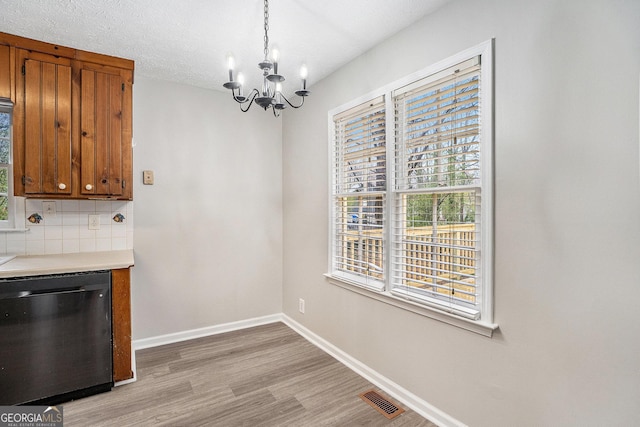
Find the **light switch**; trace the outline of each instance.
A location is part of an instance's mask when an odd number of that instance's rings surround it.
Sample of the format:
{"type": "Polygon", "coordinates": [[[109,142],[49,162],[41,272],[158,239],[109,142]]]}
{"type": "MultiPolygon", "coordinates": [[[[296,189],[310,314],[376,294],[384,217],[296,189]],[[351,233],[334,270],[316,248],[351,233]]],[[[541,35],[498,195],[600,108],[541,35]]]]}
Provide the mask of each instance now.
{"type": "Polygon", "coordinates": [[[154,183],[154,172],[151,170],[147,170],[143,171],[143,184],[148,185],[153,185],[154,183]]]}

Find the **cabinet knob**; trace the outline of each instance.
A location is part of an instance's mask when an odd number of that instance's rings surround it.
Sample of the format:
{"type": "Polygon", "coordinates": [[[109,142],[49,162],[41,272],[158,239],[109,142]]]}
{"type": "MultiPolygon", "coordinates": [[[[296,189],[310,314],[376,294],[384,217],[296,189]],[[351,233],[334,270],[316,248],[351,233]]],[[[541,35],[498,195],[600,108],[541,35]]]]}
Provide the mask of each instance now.
{"type": "Polygon", "coordinates": [[[59,183],[58,187],[61,191],[62,190],[66,189],[66,185],[63,183],[59,183]]]}
{"type": "Polygon", "coordinates": [[[87,184],[85,187],[85,189],[89,191],[92,190],[93,186],[91,184],[87,184]]]}

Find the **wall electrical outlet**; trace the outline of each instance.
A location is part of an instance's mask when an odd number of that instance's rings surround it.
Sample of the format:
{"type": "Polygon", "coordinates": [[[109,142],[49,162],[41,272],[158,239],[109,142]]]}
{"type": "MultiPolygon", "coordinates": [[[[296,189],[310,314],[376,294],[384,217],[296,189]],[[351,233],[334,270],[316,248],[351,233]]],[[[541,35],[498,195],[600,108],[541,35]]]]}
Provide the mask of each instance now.
{"type": "Polygon", "coordinates": [[[89,219],[88,229],[91,230],[99,230],[100,228],[100,215],[98,214],[90,214],[88,215],[89,219]]]}
{"type": "Polygon", "coordinates": [[[301,298],[299,300],[299,312],[303,314],[305,313],[305,300],[301,298]]]}
{"type": "Polygon", "coordinates": [[[56,216],[56,202],[54,201],[43,201],[42,204],[43,212],[45,216],[56,216]]]}

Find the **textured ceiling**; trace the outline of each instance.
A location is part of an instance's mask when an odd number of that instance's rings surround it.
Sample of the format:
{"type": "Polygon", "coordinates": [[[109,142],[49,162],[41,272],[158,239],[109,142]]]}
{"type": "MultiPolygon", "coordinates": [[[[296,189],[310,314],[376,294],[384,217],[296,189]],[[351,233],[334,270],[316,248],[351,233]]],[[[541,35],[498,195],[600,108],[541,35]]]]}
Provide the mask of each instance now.
{"type": "MultiPolygon", "coordinates": [[[[222,85],[228,78],[226,58],[231,52],[236,59],[237,69],[241,70],[252,87],[260,82],[260,73],[256,65],[263,57],[263,0],[0,0],[0,31],[84,50],[132,59],[136,62],[136,75],[183,83],[201,87],[223,90],[222,85]]],[[[299,84],[298,71],[301,64],[306,64],[309,71],[309,84],[316,82],[386,38],[431,12],[449,0],[272,0],[270,4],[269,37],[271,44],[280,50],[280,73],[288,78],[284,86],[285,93],[294,90],[299,84]]]]}

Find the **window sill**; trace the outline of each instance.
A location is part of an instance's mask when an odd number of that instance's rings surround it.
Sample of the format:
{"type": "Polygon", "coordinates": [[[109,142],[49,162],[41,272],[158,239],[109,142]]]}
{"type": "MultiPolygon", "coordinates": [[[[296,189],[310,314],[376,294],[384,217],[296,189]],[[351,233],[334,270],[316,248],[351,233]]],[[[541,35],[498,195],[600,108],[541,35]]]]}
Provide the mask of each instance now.
{"type": "Polygon", "coordinates": [[[29,229],[27,228],[0,228],[0,233],[25,233],[29,231],[29,229]]]}
{"type": "Polygon", "coordinates": [[[387,304],[430,318],[488,337],[492,337],[493,332],[499,327],[497,324],[467,319],[439,310],[419,304],[392,294],[387,291],[376,291],[362,286],[355,282],[328,274],[324,274],[329,283],[387,304]]]}

